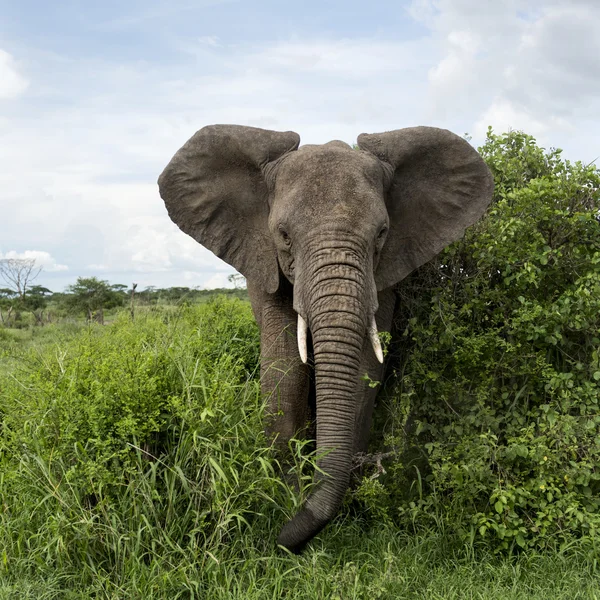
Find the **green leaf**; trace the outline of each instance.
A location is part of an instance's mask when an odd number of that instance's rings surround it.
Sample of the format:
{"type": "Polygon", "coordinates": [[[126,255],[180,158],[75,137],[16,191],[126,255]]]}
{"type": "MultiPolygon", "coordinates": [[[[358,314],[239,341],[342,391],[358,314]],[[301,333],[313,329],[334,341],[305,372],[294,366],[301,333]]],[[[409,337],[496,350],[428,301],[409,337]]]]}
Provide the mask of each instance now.
{"type": "Polygon", "coordinates": [[[552,409],[550,409],[546,414],[546,418],[552,428],[556,423],[557,419],[558,416],[556,412],[552,409]]]}

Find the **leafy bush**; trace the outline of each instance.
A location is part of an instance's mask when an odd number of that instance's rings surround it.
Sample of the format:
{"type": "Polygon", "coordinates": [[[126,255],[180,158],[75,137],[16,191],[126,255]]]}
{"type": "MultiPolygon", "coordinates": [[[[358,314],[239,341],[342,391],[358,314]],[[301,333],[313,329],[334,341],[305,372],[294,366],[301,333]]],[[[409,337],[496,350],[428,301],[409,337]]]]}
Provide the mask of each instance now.
{"type": "MultiPolygon", "coordinates": [[[[121,482],[124,473],[138,468],[132,446],[154,444],[154,449],[160,454],[160,435],[170,427],[182,408],[183,391],[187,390],[189,403],[194,397],[189,390],[201,386],[195,377],[202,377],[205,387],[222,373],[227,374],[229,384],[239,386],[256,366],[257,357],[255,328],[248,310],[239,303],[216,302],[207,310],[187,308],[179,311],[173,321],[164,322],[161,318],[149,315],[144,321],[132,323],[123,312],[113,328],[89,327],[65,345],[59,341],[50,352],[31,350],[21,357],[23,367],[5,385],[4,407],[6,411],[4,426],[14,431],[27,432],[29,423],[36,431],[35,439],[19,438],[21,448],[33,443],[38,449],[44,447],[71,466],[67,478],[81,486],[121,482]],[[192,376],[186,371],[193,368],[192,376]]],[[[214,390],[208,386],[204,391],[209,394],[214,390]]]]}
{"type": "Polygon", "coordinates": [[[405,450],[393,470],[393,503],[400,505],[400,516],[409,523],[423,523],[440,518],[468,539],[484,538],[501,551],[515,547],[557,547],[579,536],[595,537],[600,526],[600,258],[600,171],[594,166],[562,160],[560,150],[544,151],[531,137],[518,131],[496,136],[490,128],[486,142],[480,150],[495,176],[495,195],[487,216],[433,262],[418,270],[400,285],[402,316],[398,323],[402,342],[397,350],[399,389],[389,443],[405,450]],[[406,494],[406,489],[419,490],[419,494],[406,494]],[[416,471],[423,478],[415,484],[416,471]]]}
{"type": "MultiPolygon", "coordinates": [[[[270,535],[258,533],[257,543],[272,542],[285,517],[280,507],[291,513],[299,500],[280,480],[262,432],[262,403],[258,387],[258,331],[247,302],[219,299],[208,304],[181,308],[173,314],[148,313],[132,322],[124,312],[111,326],[92,325],[41,349],[23,350],[18,365],[13,361],[8,372],[0,372],[0,536],[3,546],[0,574],[61,570],[81,573],[89,581],[107,576],[127,579],[127,573],[153,563],[155,556],[187,557],[186,566],[195,573],[200,567],[210,579],[210,565],[218,564],[226,542],[260,518],[270,535]]],[[[186,573],[171,573],[174,580],[187,582],[186,573]]]]}

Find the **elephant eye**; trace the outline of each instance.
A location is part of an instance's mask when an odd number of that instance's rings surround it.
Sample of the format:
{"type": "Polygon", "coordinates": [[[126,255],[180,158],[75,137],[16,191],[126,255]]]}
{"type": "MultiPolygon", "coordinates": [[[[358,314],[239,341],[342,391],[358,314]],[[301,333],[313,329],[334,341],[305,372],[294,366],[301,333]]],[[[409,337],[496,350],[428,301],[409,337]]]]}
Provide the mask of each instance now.
{"type": "Polygon", "coordinates": [[[288,247],[291,243],[291,239],[286,231],[283,227],[282,225],[279,225],[278,229],[282,238],[283,241],[288,247]]]}
{"type": "Polygon", "coordinates": [[[386,235],[388,231],[388,229],[387,227],[383,227],[380,231],[377,237],[378,240],[382,240],[386,235]]]}

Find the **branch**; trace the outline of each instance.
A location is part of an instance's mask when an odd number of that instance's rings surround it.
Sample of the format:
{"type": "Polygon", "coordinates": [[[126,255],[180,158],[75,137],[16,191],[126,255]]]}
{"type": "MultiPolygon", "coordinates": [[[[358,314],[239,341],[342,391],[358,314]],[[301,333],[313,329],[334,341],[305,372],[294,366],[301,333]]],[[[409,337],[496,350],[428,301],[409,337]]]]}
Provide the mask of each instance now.
{"type": "Polygon", "coordinates": [[[365,453],[358,453],[353,456],[353,464],[350,471],[361,470],[366,465],[374,464],[377,468],[377,470],[374,474],[370,476],[370,479],[377,479],[382,474],[386,474],[386,471],[382,464],[383,460],[397,456],[398,452],[396,448],[395,448],[390,451],[382,453],[369,454],[365,453]]]}

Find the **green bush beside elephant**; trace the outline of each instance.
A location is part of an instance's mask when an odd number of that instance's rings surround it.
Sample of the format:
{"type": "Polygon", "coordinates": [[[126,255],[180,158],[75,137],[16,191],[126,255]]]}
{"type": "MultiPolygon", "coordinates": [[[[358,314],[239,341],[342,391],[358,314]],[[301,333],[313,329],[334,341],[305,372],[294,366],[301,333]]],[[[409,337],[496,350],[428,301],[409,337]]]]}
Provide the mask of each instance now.
{"type": "Polygon", "coordinates": [[[415,269],[432,258],[482,216],[492,197],[493,177],[482,159],[467,141],[444,129],[416,127],[376,134],[361,134],[356,151],[341,141],[299,147],[299,135],[234,125],[211,125],[199,130],[176,154],[160,176],[159,187],[170,217],[182,230],[247,277],[250,301],[261,332],[261,386],[270,399],[268,430],[282,444],[303,430],[314,415],[319,471],[315,473],[316,485],[301,511],[282,530],[277,542],[297,552],[335,516],[348,486],[353,453],[366,449],[376,391],[363,379],[382,380],[384,366],[378,331],[390,332],[397,300],[393,287],[415,269]],[[310,413],[310,396],[315,399],[316,415],[310,413]]]}

